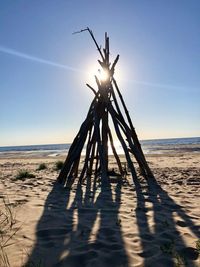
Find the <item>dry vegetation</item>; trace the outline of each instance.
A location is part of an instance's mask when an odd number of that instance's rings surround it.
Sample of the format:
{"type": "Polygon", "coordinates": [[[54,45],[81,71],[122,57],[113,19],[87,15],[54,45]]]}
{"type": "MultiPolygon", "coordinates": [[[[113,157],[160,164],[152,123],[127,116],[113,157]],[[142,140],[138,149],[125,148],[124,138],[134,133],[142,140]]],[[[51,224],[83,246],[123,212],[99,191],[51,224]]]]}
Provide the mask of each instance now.
{"type": "Polygon", "coordinates": [[[16,224],[15,213],[11,205],[10,204],[8,197],[2,197],[2,204],[0,214],[0,266],[2,266],[6,267],[11,266],[9,262],[9,260],[8,256],[6,252],[6,248],[12,244],[14,236],[19,229],[19,227],[16,227],[16,224]]]}

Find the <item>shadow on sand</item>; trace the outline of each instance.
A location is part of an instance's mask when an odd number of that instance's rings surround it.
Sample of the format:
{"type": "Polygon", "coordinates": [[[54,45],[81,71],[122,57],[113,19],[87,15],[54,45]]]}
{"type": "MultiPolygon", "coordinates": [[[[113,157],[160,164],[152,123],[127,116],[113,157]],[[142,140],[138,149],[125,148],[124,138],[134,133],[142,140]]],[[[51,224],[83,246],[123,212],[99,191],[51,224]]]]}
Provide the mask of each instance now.
{"type": "Polygon", "coordinates": [[[199,257],[197,250],[193,247],[188,247],[185,243],[181,231],[178,231],[178,227],[187,227],[197,239],[200,238],[200,227],[194,224],[190,216],[186,214],[182,206],[178,205],[159,184],[154,177],[147,179],[141,179],[140,182],[135,181],[137,200],[136,217],[136,221],[139,229],[139,233],[143,251],[140,255],[144,258],[144,262],[143,266],[148,267],[163,267],[161,266],[171,267],[188,266],[193,267],[197,266],[194,262],[199,257]],[[152,213],[153,224],[149,222],[149,212],[152,213]],[[181,219],[177,221],[177,215],[181,219]]]}
{"type": "Polygon", "coordinates": [[[68,266],[72,267],[97,266],[114,266],[118,267],[123,266],[128,266],[128,260],[124,246],[121,230],[120,221],[118,217],[121,198],[121,182],[116,183],[111,191],[111,183],[103,187],[95,181],[92,185],[89,178],[84,185],[77,184],[74,189],[70,190],[65,189],[60,185],[56,183],[47,197],[43,213],[38,223],[36,231],[37,240],[26,266],[42,266],[48,267],[52,266],[57,267],[68,266]]]}
{"type": "Polygon", "coordinates": [[[125,244],[123,240],[121,222],[119,216],[119,210],[121,202],[121,194],[122,182],[116,183],[103,187],[95,180],[91,183],[90,179],[86,180],[82,188],[79,184],[68,190],[56,183],[47,197],[43,213],[38,223],[36,231],[37,240],[26,266],[57,267],[78,267],[91,266],[100,267],[104,266],[121,267],[136,266],[134,262],[129,258],[131,254],[140,258],[143,263],[139,266],[152,267],[190,266],[194,267],[193,261],[197,259],[198,255],[194,248],[187,247],[177,227],[177,221],[174,220],[174,213],[178,214],[181,219],[178,226],[181,227],[189,227],[191,232],[198,238],[200,238],[199,228],[195,226],[190,217],[186,214],[181,206],[177,205],[171,197],[161,187],[154,178],[147,180],[142,179],[134,181],[135,191],[135,195],[131,196],[135,202],[134,214],[130,215],[135,218],[142,249],[142,252],[133,251],[129,251],[129,257],[125,248],[125,244]],[[153,224],[149,222],[149,211],[152,215],[153,224]]]}

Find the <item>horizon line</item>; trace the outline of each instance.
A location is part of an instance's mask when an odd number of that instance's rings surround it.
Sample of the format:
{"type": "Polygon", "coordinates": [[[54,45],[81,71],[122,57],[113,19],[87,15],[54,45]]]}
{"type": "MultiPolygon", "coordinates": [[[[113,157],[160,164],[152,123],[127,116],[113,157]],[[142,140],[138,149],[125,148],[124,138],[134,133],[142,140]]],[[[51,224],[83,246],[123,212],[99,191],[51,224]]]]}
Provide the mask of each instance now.
{"type": "MultiPolygon", "coordinates": [[[[17,145],[0,145],[0,148],[7,147],[20,147],[25,146],[23,147],[34,146],[40,146],[57,145],[71,145],[73,141],[72,139],[72,141],[68,143],[69,142],[63,143],[53,143],[43,144],[45,143],[37,144],[33,144],[17,145]]],[[[188,136],[186,137],[173,137],[157,138],[143,139],[139,139],[139,141],[145,141],[162,140],[179,139],[187,139],[196,138],[200,138],[200,136],[188,136]]]]}

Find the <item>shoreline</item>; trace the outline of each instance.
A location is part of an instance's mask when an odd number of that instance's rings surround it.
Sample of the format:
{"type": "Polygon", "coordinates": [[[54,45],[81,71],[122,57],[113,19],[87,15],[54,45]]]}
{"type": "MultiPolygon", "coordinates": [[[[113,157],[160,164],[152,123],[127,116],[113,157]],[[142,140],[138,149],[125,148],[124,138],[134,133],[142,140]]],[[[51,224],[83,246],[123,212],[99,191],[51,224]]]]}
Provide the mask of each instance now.
{"type": "MultiPolygon", "coordinates": [[[[12,152],[0,152],[0,159],[14,159],[39,158],[44,158],[53,159],[66,158],[68,153],[68,151],[60,153],[60,152],[39,151],[29,151],[23,152],[25,151],[16,152],[10,151],[12,152]]],[[[193,150],[191,148],[187,151],[180,149],[176,150],[172,149],[168,150],[161,150],[154,152],[144,153],[145,157],[154,157],[173,156],[180,155],[178,156],[191,155],[196,155],[200,154],[200,147],[198,151],[197,149],[193,150]]],[[[121,157],[125,157],[123,153],[119,153],[117,154],[121,157]]],[[[113,154],[109,154],[109,157],[113,157],[113,154]]],[[[84,153],[81,157],[83,158],[84,157],[84,153]]]]}
{"type": "MultiPolygon", "coordinates": [[[[200,137],[194,137],[192,138],[179,138],[163,139],[141,140],[140,141],[142,149],[145,155],[160,155],[165,154],[167,155],[181,153],[200,153],[200,137]]],[[[0,158],[20,158],[20,157],[24,158],[29,157],[27,158],[37,157],[35,158],[44,157],[58,157],[66,157],[71,144],[51,144],[47,145],[40,145],[20,146],[0,147],[0,158]]],[[[123,150],[119,142],[114,142],[118,155],[124,155],[123,150]]],[[[109,146],[109,155],[112,155],[112,150],[109,146]]],[[[83,149],[83,156],[85,152],[85,149],[83,149]]]]}

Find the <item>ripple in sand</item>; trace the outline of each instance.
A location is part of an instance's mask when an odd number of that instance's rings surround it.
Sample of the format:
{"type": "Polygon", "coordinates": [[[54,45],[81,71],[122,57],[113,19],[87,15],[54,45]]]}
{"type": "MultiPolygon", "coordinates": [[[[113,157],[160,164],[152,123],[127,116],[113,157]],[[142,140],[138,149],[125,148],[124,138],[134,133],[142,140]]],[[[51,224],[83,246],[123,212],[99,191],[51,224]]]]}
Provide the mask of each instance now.
{"type": "Polygon", "coordinates": [[[159,254],[160,254],[160,252],[157,247],[153,247],[155,248],[148,249],[143,251],[143,252],[137,254],[141,257],[146,258],[151,258],[151,257],[156,255],[159,254]]]}
{"type": "Polygon", "coordinates": [[[40,238],[47,238],[55,236],[60,236],[68,234],[71,230],[71,229],[62,228],[58,229],[60,228],[56,229],[45,229],[37,231],[37,236],[40,238]]]}
{"type": "Polygon", "coordinates": [[[181,255],[185,258],[189,259],[190,260],[197,260],[199,256],[199,254],[197,250],[195,248],[191,247],[186,247],[179,251],[180,255],[181,255]]]}
{"type": "Polygon", "coordinates": [[[142,234],[141,237],[141,239],[149,241],[147,240],[150,240],[152,241],[154,238],[151,234],[142,234]]]}
{"type": "Polygon", "coordinates": [[[182,227],[187,227],[187,225],[184,221],[179,220],[175,223],[179,226],[182,227]]]}

